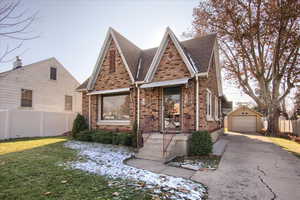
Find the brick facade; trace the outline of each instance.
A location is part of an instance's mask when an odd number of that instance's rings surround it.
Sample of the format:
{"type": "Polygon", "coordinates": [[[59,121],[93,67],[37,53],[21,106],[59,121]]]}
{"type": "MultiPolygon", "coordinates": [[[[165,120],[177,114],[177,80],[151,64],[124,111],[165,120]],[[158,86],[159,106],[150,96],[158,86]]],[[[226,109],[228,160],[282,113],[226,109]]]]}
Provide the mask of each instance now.
{"type": "MultiPolygon", "coordinates": [[[[169,42],[158,66],[153,79],[153,82],[158,81],[171,80],[186,77],[191,77],[191,78],[187,84],[181,86],[181,132],[191,132],[195,130],[196,102],[196,86],[196,80],[190,74],[187,67],[181,58],[175,46],[170,39],[169,42]]],[[[91,124],[93,129],[106,129],[123,131],[132,129],[132,123],[136,120],[137,110],[137,90],[131,81],[128,73],[118,51],[116,51],[116,72],[112,73],[109,72],[109,63],[108,56],[106,55],[95,85],[95,90],[105,90],[130,87],[130,98],[131,100],[129,104],[130,110],[130,117],[131,125],[127,126],[113,125],[97,126],[98,117],[99,101],[100,95],[91,95],[91,124]]],[[[162,92],[163,88],[158,87],[156,88],[152,88],[140,89],[140,128],[146,131],[158,131],[162,130],[162,105],[163,97],[162,92]]],[[[218,91],[215,67],[214,64],[210,69],[208,76],[208,78],[199,78],[199,130],[207,130],[211,131],[216,129],[220,126],[217,121],[207,121],[206,116],[206,90],[208,87],[213,94],[213,96],[218,95],[218,91]]],[[[88,96],[83,93],[83,114],[88,118],[88,96]]],[[[112,41],[108,50],[116,49],[115,45],[112,41]]],[[[214,113],[214,99],[212,102],[214,113]]]]}
{"type": "Polygon", "coordinates": [[[153,80],[153,82],[177,79],[191,76],[186,65],[185,64],[182,59],[173,42],[169,39],[169,41],[155,73],[153,80]]]}
{"type": "Polygon", "coordinates": [[[217,129],[221,127],[220,126],[219,121],[217,121],[213,118],[211,121],[207,120],[206,115],[206,101],[207,89],[211,90],[212,96],[212,114],[214,118],[215,114],[215,103],[214,98],[219,96],[218,95],[218,90],[216,73],[216,69],[214,64],[212,61],[212,64],[209,69],[208,76],[207,78],[203,78],[199,79],[199,109],[200,109],[199,113],[200,117],[199,126],[199,130],[207,130],[212,131],[217,129]]]}

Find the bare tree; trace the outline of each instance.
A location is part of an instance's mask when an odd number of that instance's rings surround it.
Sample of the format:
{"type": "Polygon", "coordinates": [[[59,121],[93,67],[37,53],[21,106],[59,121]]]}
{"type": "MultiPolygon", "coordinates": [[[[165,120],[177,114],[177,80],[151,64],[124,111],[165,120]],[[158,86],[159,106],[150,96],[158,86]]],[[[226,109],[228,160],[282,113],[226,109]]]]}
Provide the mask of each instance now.
{"type": "Polygon", "coordinates": [[[266,110],[268,115],[268,132],[271,136],[279,133],[278,124],[278,120],[280,113],[280,104],[299,80],[300,68],[300,0],[233,0],[229,1],[225,0],[208,0],[199,4],[194,10],[194,17],[193,26],[196,32],[216,32],[219,38],[221,51],[224,61],[223,65],[226,73],[226,78],[233,80],[236,85],[243,90],[243,92],[253,99],[261,110],[266,110]]]}
{"type": "Polygon", "coordinates": [[[32,34],[29,29],[36,18],[37,13],[32,14],[28,14],[28,11],[21,9],[21,1],[9,0],[0,0],[0,46],[1,50],[0,55],[0,62],[8,62],[7,57],[21,47],[26,40],[32,40],[38,37],[32,34]]]}

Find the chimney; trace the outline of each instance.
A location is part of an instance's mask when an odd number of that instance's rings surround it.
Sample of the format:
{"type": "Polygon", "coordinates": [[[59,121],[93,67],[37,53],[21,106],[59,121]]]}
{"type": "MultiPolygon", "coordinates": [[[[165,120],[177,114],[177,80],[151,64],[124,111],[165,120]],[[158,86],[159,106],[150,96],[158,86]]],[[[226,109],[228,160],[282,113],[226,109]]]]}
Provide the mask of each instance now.
{"type": "Polygon", "coordinates": [[[18,57],[20,56],[16,56],[16,59],[13,64],[13,69],[17,69],[22,67],[22,60],[18,57]]]}

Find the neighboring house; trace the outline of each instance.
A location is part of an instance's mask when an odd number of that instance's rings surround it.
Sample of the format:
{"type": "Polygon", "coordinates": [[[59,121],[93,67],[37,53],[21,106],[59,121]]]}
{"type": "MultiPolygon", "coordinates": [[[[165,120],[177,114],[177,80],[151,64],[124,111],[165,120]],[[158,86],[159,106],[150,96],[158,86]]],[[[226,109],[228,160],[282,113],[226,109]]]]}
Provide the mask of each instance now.
{"type": "Polygon", "coordinates": [[[261,131],[263,127],[262,116],[263,115],[250,108],[246,106],[240,106],[240,107],[229,113],[228,112],[227,119],[227,123],[228,131],[238,132],[251,133],[255,133],[261,131]]]}
{"type": "Polygon", "coordinates": [[[44,111],[55,112],[81,112],[81,97],[75,90],[80,84],[55,58],[51,58],[31,64],[23,66],[20,58],[18,58],[14,63],[13,69],[5,72],[0,73],[0,109],[10,110],[11,109],[44,111]]]}
{"type": "Polygon", "coordinates": [[[76,88],[81,84],[54,58],[51,58],[31,64],[23,66],[20,58],[17,58],[11,70],[0,73],[0,140],[4,139],[22,137],[36,137],[60,135],[71,130],[73,121],[76,113],[81,112],[82,98],[80,93],[76,92],[76,88]]]}
{"type": "MultiPolygon", "coordinates": [[[[143,133],[178,133],[173,139],[173,134],[171,139],[164,143],[164,151],[177,144],[177,139],[184,141],[183,150],[175,150],[186,155],[186,145],[189,135],[192,131],[205,130],[212,132],[221,128],[221,105],[222,89],[217,38],[215,34],[205,36],[180,42],[168,27],[159,47],[145,50],[141,49],[111,28],[108,32],[91,77],[77,89],[83,93],[83,108],[82,112],[87,119],[91,129],[132,130],[134,122],[143,133]]],[[[144,138],[144,149],[151,144],[151,136],[144,138]]],[[[165,134],[154,134],[156,138],[161,138],[161,142],[166,138],[165,134]]],[[[167,159],[160,157],[156,159],[167,159]]],[[[140,157],[148,157],[144,155],[140,157]]]]}

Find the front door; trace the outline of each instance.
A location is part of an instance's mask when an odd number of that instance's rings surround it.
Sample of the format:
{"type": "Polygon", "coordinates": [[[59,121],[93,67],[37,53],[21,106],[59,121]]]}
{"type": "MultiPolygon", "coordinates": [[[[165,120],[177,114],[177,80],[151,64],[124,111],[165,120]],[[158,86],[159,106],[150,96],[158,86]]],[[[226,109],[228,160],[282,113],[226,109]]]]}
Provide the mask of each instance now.
{"type": "Polygon", "coordinates": [[[179,87],[169,87],[163,89],[163,97],[164,95],[163,102],[163,126],[166,131],[180,131],[181,125],[181,119],[180,121],[181,115],[181,88],[179,87]]]}

